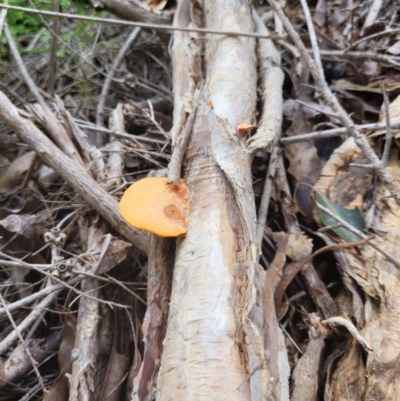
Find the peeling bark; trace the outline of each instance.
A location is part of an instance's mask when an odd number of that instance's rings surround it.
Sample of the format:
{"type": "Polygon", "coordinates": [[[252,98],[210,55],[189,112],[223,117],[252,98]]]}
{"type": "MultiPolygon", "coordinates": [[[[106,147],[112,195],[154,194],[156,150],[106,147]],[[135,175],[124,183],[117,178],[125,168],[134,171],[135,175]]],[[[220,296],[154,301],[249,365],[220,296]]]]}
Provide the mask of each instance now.
{"type": "MultiPolygon", "coordinates": [[[[207,34],[204,43],[204,73],[194,76],[193,65],[200,66],[195,61],[199,54],[193,53],[194,48],[188,48],[188,33],[176,33],[171,53],[173,58],[175,107],[172,137],[174,147],[181,146],[183,127],[189,112],[194,121],[181,173],[190,192],[190,210],[187,235],[177,238],[168,321],[154,396],[158,401],[177,400],[206,400],[255,401],[269,399],[287,401],[289,369],[283,335],[279,330],[273,306],[273,316],[264,315],[263,293],[265,274],[258,262],[255,203],[252,186],[251,163],[253,148],[249,149],[236,131],[239,124],[253,122],[255,118],[257,94],[256,39],[246,37],[229,37],[207,34]],[[274,380],[268,372],[267,361],[270,354],[278,356],[269,360],[270,365],[279,364],[277,385],[271,388],[274,380]],[[274,340],[264,342],[265,317],[274,329],[274,340]],[[198,81],[202,74],[205,78],[204,82],[198,81]],[[270,399],[272,392],[278,396],[270,399]]],[[[204,27],[216,30],[255,31],[252,10],[248,3],[240,0],[206,1],[202,3],[204,27]]],[[[161,346],[159,342],[160,326],[147,324],[157,322],[153,311],[155,306],[153,297],[146,313],[147,319],[144,326],[146,349],[141,371],[135,381],[134,401],[152,399],[153,378],[157,370],[155,355],[159,355],[161,346]]],[[[194,23],[195,2],[183,0],[178,5],[175,26],[188,26],[194,23]]],[[[266,144],[270,139],[264,139],[260,130],[256,142],[266,144]]],[[[162,322],[165,315],[161,315],[158,322],[162,322]]],[[[164,279],[159,275],[158,283],[164,279]]]]}
{"type": "Polygon", "coordinates": [[[173,239],[167,238],[160,238],[153,235],[150,236],[149,251],[148,294],[148,305],[143,325],[143,331],[145,348],[144,352],[143,361],[138,374],[134,382],[134,388],[132,396],[133,400],[143,401],[152,398],[155,388],[157,375],[159,368],[162,349],[162,343],[165,335],[170,301],[172,271],[175,253],[175,243],[173,239]]]}

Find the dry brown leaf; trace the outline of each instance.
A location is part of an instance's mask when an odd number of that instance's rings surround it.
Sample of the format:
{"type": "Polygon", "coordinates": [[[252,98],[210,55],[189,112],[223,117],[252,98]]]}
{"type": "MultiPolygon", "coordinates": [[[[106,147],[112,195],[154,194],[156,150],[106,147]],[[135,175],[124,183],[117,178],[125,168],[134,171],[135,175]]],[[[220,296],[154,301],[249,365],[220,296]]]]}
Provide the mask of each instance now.
{"type": "MultiPolygon", "coordinates": [[[[339,79],[332,82],[330,86],[333,91],[344,91],[342,90],[351,91],[366,92],[377,93],[382,94],[382,85],[381,80],[375,80],[371,81],[368,85],[360,85],[351,81],[347,79],[339,79]]],[[[388,93],[394,92],[398,92],[400,88],[400,82],[396,76],[390,76],[382,80],[384,81],[385,89],[388,93]]]]}
{"type": "Polygon", "coordinates": [[[124,387],[124,383],[123,378],[126,377],[126,374],[129,370],[129,364],[130,360],[128,357],[117,352],[114,346],[109,359],[107,370],[100,397],[100,401],[117,401],[121,400],[122,391],[124,387]]]}
{"type": "MultiPolygon", "coordinates": [[[[335,203],[348,208],[358,206],[360,210],[364,209],[364,200],[367,192],[371,187],[372,178],[370,170],[357,167],[350,167],[350,163],[367,163],[353,139],[350,138],[332,154],[331,158],[324,167],[320,179],[314,188],[322,193],[335,203]]],[[[400,272],[380,252],[366,244],[361,250],[350,249],[343,251],[350,268],[346,271],[361,287],[366,294],[376,299],[383,299],[384,295],[378,279],[378,272],[387,271],[400,280],[400,272]]],[[[379,183],[374,190],[374,219],[383,232],[388,233],[384,237],[376,236],[375,242],[396,258],[400,260],[400,250],[398,246],[400,239],[400,208],[383,184],[379,183]]],[[[397,153],[394,149],[389,156],[388,169],[396,181],[400,183],[400,170],[397,153]]],[[[365,317],[366,323],[376,317],[376,311],[371,309],[365,317]]]]}
{"type": "Polygon", "coordinates": [[[114,267],[122,262],[126,257],[128,252],[132,245],[122,240],[112,237],[109,245],[106,252],[102,258],[100,263],[95,272],[98,275],[106,273],[110,271],[114,267]]]}
{"type": "MultiPolygon", "coordinates": [[[[350,167],[350,163],[367,163],[353,139],[349,138],[346,142],[335,151],[324,167],[319,181],[314,187],[335,203],[348,208],[357,206],[363,211],[366,192],[371,188],[372,178],[370,170],[356,167],[350,167]]],[[[374,298],[381,298],[377,272],[382,270],[391,272],[400,279],[400,274],[397,270],[393,271],[393,265],[380,252],[367,245],[362,248],[360,256],[359,251],[349,249],[343,252],[350,266],[348,274],[361,286],[365,293],[374,298]]],[[[398,246],[400,239],[400,210],[398,204],[391,198],[389,193],[380,182],[374,191],[375,199],[375,218],[383,231],[388,233],[385,237],[376,236],[375,241],[388,252],[400,259],[400,250],[398,246]]],[[[397,155],[394,150],[389,157],[388,169],[394,177],[396,181],[400,182],[400,169],[398,165],[397,155]]]]}
{"type": "MultiPolygon", "coordinates": [[[[399,122],[400,120],[400,95],[390,103],[389,108],[389,115],[390,123],[399,122]]],[[[380,113],[379,118],[379,122],[381,123],[385,123],[386,121],[385,107],[383,103],[380,113]]],[[[379,130],[374,132],[373,132],[368,135],[370,137],[374,137],[382,135],[385,135],[386,131],[387,130],[379,130]]],[[[400,137],[400,129],[392,129],[392,133],[396,139],[400,137]]]]}
{"type": "Polygon", "coordinates": [[[333,370],[332,375],[327,377],[324,401],[363,401],[364,399],[366,380],[366,376],[365,367],[363,361],[363,354],[362,347],[358,344],[356,340],[352,339],[349,344],[344,356],[339,360],[335,369],[330,368],[329,371],[333,370]]]}
{"type": "Polygon", "coordinates": [[[146,4],[153,10],[160,11],[164,9],[168,1],[169,0],[146,0],[146,4]]]}
{"type": "Polygon", "coordinates": [[[318,0],[313,16],[313,20],[317,25],[321,27],[325,24],[327,15],[327,7],[326,0],[318,0]]]}
{"type": "Polygon", "coordinates": [[[399,400],[400,394],[400,377],[399,372],[400,350],[400,282],[398,278],[384,271],[379,274],[379,282],[383,289],[381,302],[378,319],[377,319],[366,326],[362,333],[372,346],[375,352],[368,354],[367,363],[367,377],[366,400],[392,401],[399,400]]]}
{"type": "Polygon", "coordinates": [[[360,83],[367,84],[377,77],[380,73],[381,71],[380,64],[374,61],[370,61],[369,60],[362,62],[362,63],[360,67],[359,67],[356,75],[355,80],[360,83]]]}
{"type": "Polygon", "coordinates": [[[28,171],[35,158],[35,152],[28,152],[17,158],[9,165],[7,169],[0,178],[0,194],[6,193],[11,190],[17,185],[21,178],[24,173],[28,171]]]}
{"type": "Polygon", "coordinates": [[[36,215],[22,214],[11,214],[0,221],[0,225],[8,231],[14,233],[25,236],[27,238],[31,238],[37,235],[37,231],[33,224],[35,223],[36,219],[36,215]]]}
{"type": "Polygon", "coordinates": [[[66,315],[66,316],[63,328],[63,338],[58,351],[58,361],[61,372],[52,385],[48,393],[43,396],[43,401],[67,401],[69,394],[69,383],[66,375],[71,373],[71,353],[74,347],[75,342],[76,324],[76,319],[71,315],[66,315]]]}
{"type": "MultiPolygon", "coordinates": [[[[357,207],[363,211],[363,198],[365,191],[372,184],[372,175],[370,170],[349,166],[353,163],[363,164],[367,162],[362,153],[352,138],[349,138],[338,148],[333,152],[330,158],[321,171],[320,178],[313,188],[333,202],[347,208],[351,209],[357,207]]],[[[314,219],[319,220],[316,213],[314,219]]]]}
{"type": "Polygon", "coordinates": [[[57,349],[60,343],[61,339],[60,331],[58,331],[49,336],[48,338],[32,339],[16,347],[6,361],[0,365],[0,389],[11,383],[16,383],[28,373],[32,368],[31,356],[37,363],[41,362],[57,349]],[[26,347],[30,350],[30,356],[26,350],[26,347]]]}
{"type": "Polygon", "coordinates": [[[353,0],[339,0],[334,2],[336,6],[335,10],[332,13],[329,17],[328,20],[329,27],[332,29],[333,28],[338,27],[343,24],[348,20],[351,15],[351,7],[353,6],[352,1],[353,0]]]}
{"type": "Polygon", "coordinates": [[[400,41],[397,41],[387,49],[387,52],[394,55],[399,55],[400,53],[400,41]]]}

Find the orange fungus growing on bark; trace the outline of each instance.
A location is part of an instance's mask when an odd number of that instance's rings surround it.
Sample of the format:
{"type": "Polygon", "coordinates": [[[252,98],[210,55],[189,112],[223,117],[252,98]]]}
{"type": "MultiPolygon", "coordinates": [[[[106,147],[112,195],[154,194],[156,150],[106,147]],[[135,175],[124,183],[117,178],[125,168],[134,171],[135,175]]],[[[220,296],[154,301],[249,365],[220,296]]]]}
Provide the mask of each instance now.
{"type": "Polygon", "coordinates": [[[239,136],[243,136],[251,130],[251,129],[255,127],[251,124],[245,123],[241,123],[243,124],[239,124],[237,128],[237,133],[238,131],[239,136]]]}
{"type": "Polygon", "coordinates": [[[187,233],[187,222],[189,211],[189,194],[188,189],[181,179],[179,184],[168,183],[167,178],[149,177],[140,180],[131,185],[124,194],[119,205],[120,212],[123,218],[131,225],[139,229],[142,229],[163,237],[174,237],[187,233]]]}

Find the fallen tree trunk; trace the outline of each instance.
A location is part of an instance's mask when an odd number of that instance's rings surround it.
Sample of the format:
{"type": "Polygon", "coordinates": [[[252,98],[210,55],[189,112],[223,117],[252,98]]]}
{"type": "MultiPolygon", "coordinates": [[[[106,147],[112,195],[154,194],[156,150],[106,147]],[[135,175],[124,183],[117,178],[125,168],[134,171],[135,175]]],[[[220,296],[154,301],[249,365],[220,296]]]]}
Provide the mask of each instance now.
{"type": "MultiPolygon", "coordinates": [[[[279,356],[280,367],[276,370],[278,377],[270,377],[264,341],[265,325],[272,325],[268,333],[274,333],[276,338],[282,338],[276,320],[264,322],[263,291],[265,273],[258,263],[259,253],[256,234],[256,217],[251,172],[251,163],[254,146],[249,150],[243,137],[238,134],[237,128],[240,123],[251,123],[255,120],[257,93],[256,42],[253,38],[206,35],[204,61],[188,41],[188,34],[176,33],[172,50],[175,103],[174,119],[173,142],[181,155],[188,127],[193,127],[183,162],[182,175],[190,191],[190,213],[187,234],[177,239],[168,322],[161,358],[161,365],[157,379],[148,376],[146,396],[136,387],[132,399],[145,400],[152,391],[157,400],[239,400],[288,399],[288,383],[289,369],[283,341],[277,340],[278,348],[271,353],[279,356]],[[198,65],[206,65],[202,71],[198,65]],[[186,71],[182,75],[175,71],[186,71]]],[[[256,29],[250,5],[237,0],[204,1],[202,14],[206,28],[250,32],[256,29]]],[[[174,25],[193,26],[196,22],[193,17],[200,12],[191,1],[184,0],[179,3],[174,25]]],[[[137,382],[143,386],[143,368],[137,382]]],[[[151,346],[146,339],[147,349],[151,346]]],[[[173,156],[175,170],[177,164],[173,156]]]]}

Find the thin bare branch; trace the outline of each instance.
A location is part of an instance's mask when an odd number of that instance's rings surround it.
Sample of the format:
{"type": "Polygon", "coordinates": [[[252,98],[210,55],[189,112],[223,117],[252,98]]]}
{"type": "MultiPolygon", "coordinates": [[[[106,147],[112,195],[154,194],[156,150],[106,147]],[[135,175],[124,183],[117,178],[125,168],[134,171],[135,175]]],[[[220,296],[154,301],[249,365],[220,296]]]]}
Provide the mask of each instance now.
{"type": "Polygon", "coordinates": [[[262,242],[264,235],[265,230],[265,226],[267,219],[268,211],[270,200],[273,183],[275,176],[278,159],[278,154],[280,150],[279,145],[275,144],[272,149],[264,186],[259,209],[258,213],[257,226],[257,233],[258,245],[259,249],[262,249],[262,242]]]}
{"type": "MultiPolygon", "coordinates": [[[[174,148],[169,164],[168,169],[168,181],[178,184],[181,177],[181,172],[182,164],[186,149],[189,142],[190,137],[197,112],[197,105],[187,119],[185,124],[179,137],[179,141],[174,148]]],[[[197,101],[194,102],[197,104],[197,101]]]]}
{"type": "Polygon", "coordinates": [[[382,82],[383,95],[384,103],[385,114],[386,126],[386,134],[384,150],[381,159],[381,161],[384,167],[388,166],[387,165],[388,160],[390,152],[390,150],[393,138],[390,121],[390,114],[389,99],[384,86],[384,83],[382,82]]]}
{"type": "MultiPolygon", "coordinates": [[[[5,21],[7,14],[7,9],[3,9],[0,14],[0,35],[1,37],[5,21]]],[[[8,0],[5,0],[5,4],[8,4],[8,0]]]]}
{"type": "MultiPolygon", "coordinates": [[[[361,51],[356,51],[334,50],[329,50],[321,49],[320,52],[322,58],[353,60],[371,60],[380,62],[391,66],[400,67],[400,57],[393,56],[388,54],[379,54],[374,52],[368,51],[363,52],[361,51]]],[[[309,53],[313,50],[308,49],[309,53]]]]}
{"type": "Polygon", "coordinates": [[[93,17],[76,14],[62,13],[58,13],[50,11],[32,9],[23,7],[13,6],[9,6],[4,4],[0,4],[0,9],[5,9],[10,10],[21,11],[32,14],[37,14],[51,16],[56,16],[61,18],[65,18],[86,21],[91,21],[99,23],[104,23],[113,25],[138,27],[145,29],[153,29],[157,31],[173,31],[175,30],[185,32],[193,32],[214,34],[218,35],[236,37],[240,36],[244,37],[265,39],[270,38],[276,38],[278,35],[272,34],[266,36],[264,35],[251,32],[238,32],[226,30],[218,30],[198,28],[191,28],[175,27],[171,25],[167,25],[147,23],[130,21],[118,19],[104,18],[93,17]]]}
{"type": "Polygon", "coordinates": [[[20,332],[11,314],[8,310],[3,297],[0,293],[0,301],[3,306],[5,310],[9,320],[13,327],[26,352],[30,359],[34,370],[39,382],[42,389],[43,393],[47,393],[47,389],[45,387],[43,380],[37,367],[37,363],[34,359],[20,332]]]}
{"type": "MultiPolygon", "coordinates": [[[[342,128],[337,128],[325,130],[311,132],[289,137],[281,138],[280,141],[283,145],[287,144],[304,141],[321,139],[324,138],[337,137],[335,136],[347,135],[348,131],[347,127],[340,127],[342,128]]],[[[387,124],[386,123],[374,123],[359,125],[356,126],[357,129],[361,131],[374,131],[387,128],[387,124]]],[[[391,129],[395,129],[400,128],[400,122],[392,122],[390,125],[391,129]]]]}
{"type": "MultiPolygon", "coordinates": [[[[12,312],[32,303],[37,300],[55,291],[65,288],[64,283],[56,283],[58,284],[51,285],[46,287],[41,290],[23,298],[10,304],[7,304],[7,311],[12,312]]],[[[77,284],[82,278],[81,276],[79,277],[75,277],[67,281],[68,285],[73,286],[77,284]]],[[[7,314],[6,309],[4,308],[0,308],[0,318],[7,314]]]]}
{"type": "MultiPolygon", "coordinates": [[[[23,333],[32,325],[46,308],[55,300],[62,289],[60,289],[47,295],[31,312],[18,326],[14,327],[14,330],[5,337],[0,343],[0,356],[9,349],[21,335],[23,333]]],[[[3,307],[8,315],[7,306],[3,303],[3,307]]]]}
{"type": "MultiPolygon", "coordinates": [[[[51,45],[49,66],[48,89],[50,95],[54,97],[54,92],[55,76],[57,64],[57,51],[58,37],[60,29],[60,18],[54,15],[53,20],[52,30],[54,34],[51,39],[51,45]]],[[[53,11],[58,12],[60,11],[60,4],[59,0],[53,0],[53,11]]]]}
{"type": "Polygon", "coordinates": [[[138,36],[140,32],[140,28],[136,26],[132,31],[121,48],[103,84],[102,89],[98,103],[97,107],[96,116],[96,124],[99,126],[104,126],[103,119],[104,121],[104,107],[111,83],[115,73],[118,69],[121,62],[129,50],[131,46],[138,36]]]}

